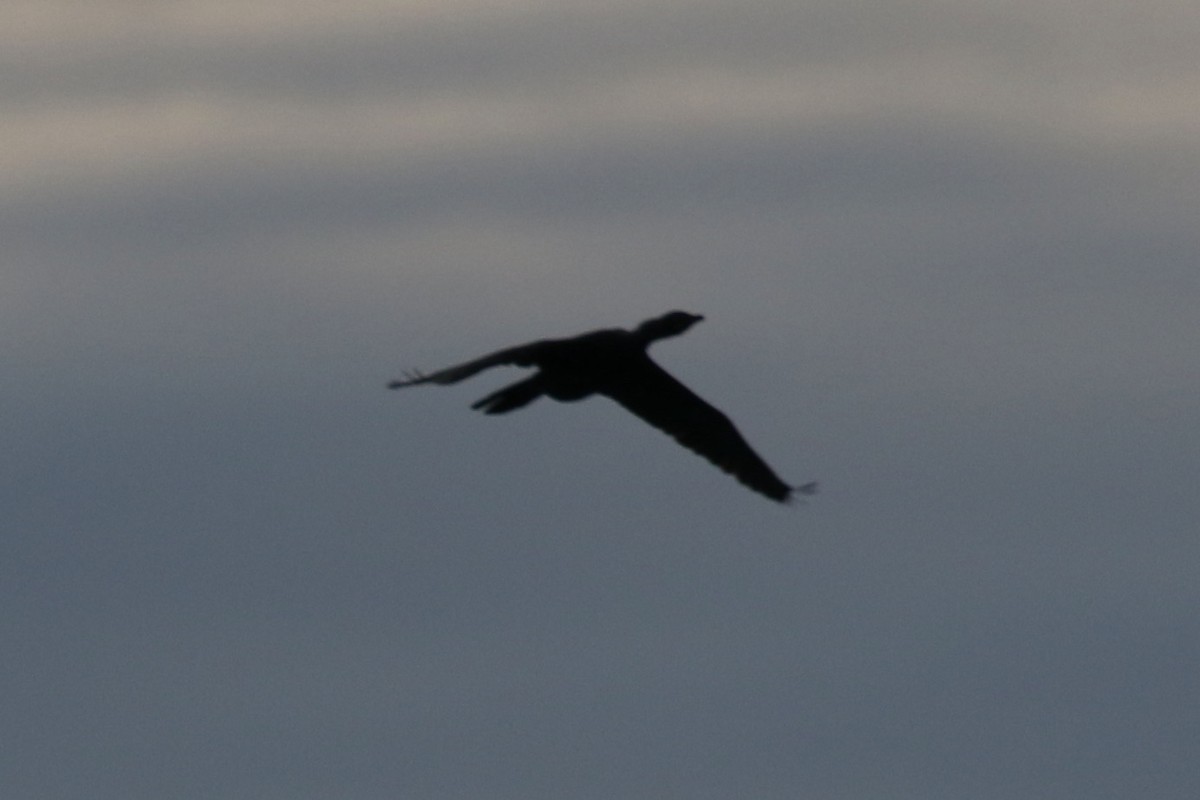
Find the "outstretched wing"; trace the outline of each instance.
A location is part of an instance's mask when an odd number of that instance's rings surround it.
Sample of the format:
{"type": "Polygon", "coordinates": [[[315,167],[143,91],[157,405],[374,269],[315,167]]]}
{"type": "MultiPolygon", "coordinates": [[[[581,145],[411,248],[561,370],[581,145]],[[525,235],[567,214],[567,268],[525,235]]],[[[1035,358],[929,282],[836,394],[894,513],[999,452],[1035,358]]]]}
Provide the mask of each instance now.
{"type": "MultiPolygon", "coordinates": [[[[788,502],[794,489],[781,480],[748,444],[727,416],[702,399],[647,357],[630,366],[627,379],[614,382],[602,391],[635,415],[670,435],[679,443],[697,453],[750,488],[776,501],[788,502]]],[[[811,494],[816,485],[807,485],[796,490],[811,494]]]]}
{"type": "Polygon", "coordinates": [[[443,385],[459,382],[491,367],[505,365],[534,366],[545,343],[543,340],[501,350],[468,362],[447,368],[428,374],[415,370],[405,374],[403,378],[389,382],[388,388],[395,389],[427,383],[443,385]]]}

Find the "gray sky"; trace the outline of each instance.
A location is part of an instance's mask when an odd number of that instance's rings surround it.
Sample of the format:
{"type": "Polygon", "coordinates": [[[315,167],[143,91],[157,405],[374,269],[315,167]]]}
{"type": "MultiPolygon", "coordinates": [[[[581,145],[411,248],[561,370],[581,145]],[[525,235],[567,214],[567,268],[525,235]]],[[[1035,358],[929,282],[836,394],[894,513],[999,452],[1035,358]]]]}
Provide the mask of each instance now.
{"type": "Polygon", "coordinates": [[[1191,0],[1071,3],[1061,0],[700,1],[268,0],[5,0],[0,6],[0,199],[4,537],[0,537],[0,635],[4,640],[0,792],[5,798],[814,798],[1190,800],[1200,795],[1199,617],[1200,412],[1200,12],[1191,0]],[[708,321],[654,351],[661,364],[725,411],[787,480],[821,480],[824,492],[804,507],[779,508],[602,399],[487,418],[467,406],[514,375],[488,374],[460,386],[387,393],[384,382],[408,367],[434,368],[529,339],[633,323],[675,307],[703,313],[708,321]]]}

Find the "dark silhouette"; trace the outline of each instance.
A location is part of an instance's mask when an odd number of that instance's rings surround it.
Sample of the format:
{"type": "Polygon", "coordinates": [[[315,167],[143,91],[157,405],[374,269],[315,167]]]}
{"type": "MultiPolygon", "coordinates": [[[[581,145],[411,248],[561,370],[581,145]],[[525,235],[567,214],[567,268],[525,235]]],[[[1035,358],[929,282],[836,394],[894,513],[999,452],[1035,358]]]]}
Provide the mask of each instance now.
{"type": "Polygon", "coordinates": [[[603,329],[564,339],[544,339],[499,351],[428,375],[415,371],[388,385],[393,389],[427,383],[450,385],[497,365],[535,367],[538,371],[522,380],[490,394],[471,405],[489,414],[502,414],[524,406],[545,394],[558,401],[575,401],[597,393],[608,396],[634,414],[668,434],[750,488],[778,502],[788,502],[794,493],[809,494],[816,492],[816,482],[794,488],[783,482],[746,442],[729,419],[658,366],[647,354],[647,347],[657,340],[681,334],[704,317],[681,311],[674,311],[644,322],[631,331],[622,329],[603,329]]]}

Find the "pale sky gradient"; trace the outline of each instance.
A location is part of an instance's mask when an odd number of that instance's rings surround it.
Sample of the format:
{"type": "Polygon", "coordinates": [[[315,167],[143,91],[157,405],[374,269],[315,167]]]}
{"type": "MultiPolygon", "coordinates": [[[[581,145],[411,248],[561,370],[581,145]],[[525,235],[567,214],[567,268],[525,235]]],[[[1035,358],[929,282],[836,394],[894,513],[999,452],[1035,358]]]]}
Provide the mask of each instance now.
{"type": "Polygon", "coordinates": [[[0,635],[4,639],[0,797],[64,799],[686,798],[1191,800],[1200,795],[1200,524],[1200,11],[1193,2],[641,0],[637,2],[0,0],[0,219],[4,358],[0,635]],[[659,362],[728,414],[785,479],[821,481],[824,493],[796,509],[772,505],[601,398],[488,419],[467,407],[517,372],[392,394],[383,385],[406,368],[434,369],[511,343],[636,322],[675,307],[705,314],[705,323],[654,350],[659,362]]]}

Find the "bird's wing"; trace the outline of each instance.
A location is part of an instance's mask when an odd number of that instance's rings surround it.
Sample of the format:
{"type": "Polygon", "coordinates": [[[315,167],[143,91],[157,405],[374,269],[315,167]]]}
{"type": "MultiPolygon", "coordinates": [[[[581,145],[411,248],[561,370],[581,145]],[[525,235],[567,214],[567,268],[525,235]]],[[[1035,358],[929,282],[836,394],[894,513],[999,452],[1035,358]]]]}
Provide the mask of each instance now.
{"type": "Polygon", "coordinates": [[[404,378],[389,382],[388,387],[394,389],[427,383],[443,385],[459,382],[491,367],[503,365],[534,366],[545,344],[544,340],[526,344],[501,350],[464,363],[427,374],[419,371],[412,371],[405,374],[404,378]]]}
{"type": "Polygon", "coordinates": [[[679,443],[697,453],[750,488],[776,501],[787,503],[794,489],[781,480],[774,472],[752,449],[726,415],[706,402],[648,358],[644,358],[632,367],[627,380],[615,381],[602,391],[632,413],[670,435],[679,443]]]}

